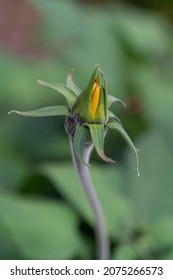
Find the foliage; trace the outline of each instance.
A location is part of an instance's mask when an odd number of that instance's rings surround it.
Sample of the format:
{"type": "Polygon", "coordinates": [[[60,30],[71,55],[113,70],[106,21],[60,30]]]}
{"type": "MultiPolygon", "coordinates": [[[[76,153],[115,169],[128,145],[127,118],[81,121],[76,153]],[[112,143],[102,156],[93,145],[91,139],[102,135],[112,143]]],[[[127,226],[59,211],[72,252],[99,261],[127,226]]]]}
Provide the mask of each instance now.
{"type": "Polygon", "coordinates": [[[95,258],[93,251],[93,217],[86,199],[72,166],[67,135],[63,128],[64,118],[59,116],[40,119],[21,118],[20,116],[8,116],[7,112],[14,108],[27,110],[66,103],[63,98],[50,89],[41,87],[34,82],[39,79],[52,82],[59,81],[64,83],[70,66],[75,70],[73,76],[80,88],[84,88],[94,65],[99,63],[107,79],[108,93],[124,100],[128,109],[123,109],[117,104],[110,107],[122,121],[123,126],[134,141],[139,151],[140,177],[136,176],[134,157],[119,134],[114,138],[110,132],[106,138],[105,149],[108,155],[116,160],[116,165],[104,165],[95,153],[92,159],[91,173],[105,212],[112,244],[112,259],[173,259],[173,209],[172,202],[173,190],[172,186],[173,140],[173,93],[173,54],[172,27],[166,19],[153,13],[112,3],[112,7],[80,6],[76,1],[64,0],[56,1],[40,0],[28,1],[42,14],[43,20],[37,35],[40,45],[49,42],[52,54],[39,58],[20,58],[2,50],[0,52],[0,88],[1,92],[0,99],[1,108],[0,147],[0,259],[77,259],[95,258]],[[116,145],[116,152],[110,147],[116,145]]]}

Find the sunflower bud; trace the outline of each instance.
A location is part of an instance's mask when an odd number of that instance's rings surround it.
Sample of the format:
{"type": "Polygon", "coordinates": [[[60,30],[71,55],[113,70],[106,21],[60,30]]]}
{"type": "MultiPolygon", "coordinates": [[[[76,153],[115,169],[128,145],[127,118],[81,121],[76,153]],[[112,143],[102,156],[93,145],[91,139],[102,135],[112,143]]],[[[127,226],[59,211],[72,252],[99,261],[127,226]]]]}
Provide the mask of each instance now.
{"type": "Polygon", "coordinates": [[[91,76],[90,80],[87,86],[82,92],[76,100],[73,106],[72,107],[72,113],[78,117],[81,123],[86,123],[93,124],[91,123],[100,124],[105,124],[107,119],[107,100],[106,85],[104,77],[102,72],[98,66],[96,66],[96,68],[91,76]],[[102,79],[102,83],[101,85],[101,81],[102,79]]]}

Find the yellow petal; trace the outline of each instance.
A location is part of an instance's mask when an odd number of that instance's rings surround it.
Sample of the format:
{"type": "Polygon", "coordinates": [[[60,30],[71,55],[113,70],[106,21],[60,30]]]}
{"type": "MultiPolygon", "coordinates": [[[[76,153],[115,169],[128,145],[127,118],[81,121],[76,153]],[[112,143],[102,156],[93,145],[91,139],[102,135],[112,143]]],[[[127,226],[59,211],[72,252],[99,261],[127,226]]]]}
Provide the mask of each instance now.
{"type": "Polygon", "coordinates": [[[93,117],[94,118],[97,111],[98,106],[100,98],[101,88],[101,87],[98,83],[96,79],[93,86],[93,88],[91,100],[91,113],[93,117]]]}

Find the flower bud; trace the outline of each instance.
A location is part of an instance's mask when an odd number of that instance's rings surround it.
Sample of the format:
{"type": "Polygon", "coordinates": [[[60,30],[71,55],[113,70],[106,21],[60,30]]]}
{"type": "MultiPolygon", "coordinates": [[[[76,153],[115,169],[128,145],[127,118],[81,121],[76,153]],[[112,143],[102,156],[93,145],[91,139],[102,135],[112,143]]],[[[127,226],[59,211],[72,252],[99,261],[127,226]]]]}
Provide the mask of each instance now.
{"type": "Polygon", "coordinates": [[[107,103],[106,86],[104,77],[102,72],[98,66],[96,66],[96,68],[91,76],[90,80],[87,86],[82,92],[76,100],[72,107],[72,113],[78,117],[81,123],[86,123],[93,124],[91,123],[99,124],[103,124],[106,122],[107,118],[107,103]],[[103,86],[100,82],[101,78],[103,82],[103,86]]]}

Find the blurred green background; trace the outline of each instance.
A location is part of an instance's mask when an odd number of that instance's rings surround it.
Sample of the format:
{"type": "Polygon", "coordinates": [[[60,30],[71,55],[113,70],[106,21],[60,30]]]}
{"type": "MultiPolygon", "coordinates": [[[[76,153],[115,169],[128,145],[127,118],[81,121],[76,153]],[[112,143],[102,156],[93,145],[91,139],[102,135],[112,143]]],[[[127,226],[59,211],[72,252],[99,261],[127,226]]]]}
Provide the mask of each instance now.
{"type": "Polygon", "coordinates": [[[112,110],[121,120],[123,125],[139,150],[140,170],[142,176],[137,177],[133,153],[118,134],[108,133],[105,146],[106,154],[117,161],[116,165],[104,164],[93,151],[91,172],[94,183],[105,212],[111,243],[112,259],[173,259],[173,2],[161,0],[126,1],[48,0],[0,0],[0,205],[0,259],[95,259],[94,221],[92,213],[74,170],[70,154],[68,138],[64,130],[64,117],[30,118],[7,114],[11,109],[28,110],[51,105],[65,104],[65,99],[52,90],[41,87],[35,81],[39,79],[47,81],[65,83],[68,70],[73,67],[75,80],[81,89],[85,87],[95,64],[99,63],[107,79],[109,93],[124,100],[128,106],[126,110],[119,105],[113,105],[112,110]]]}

